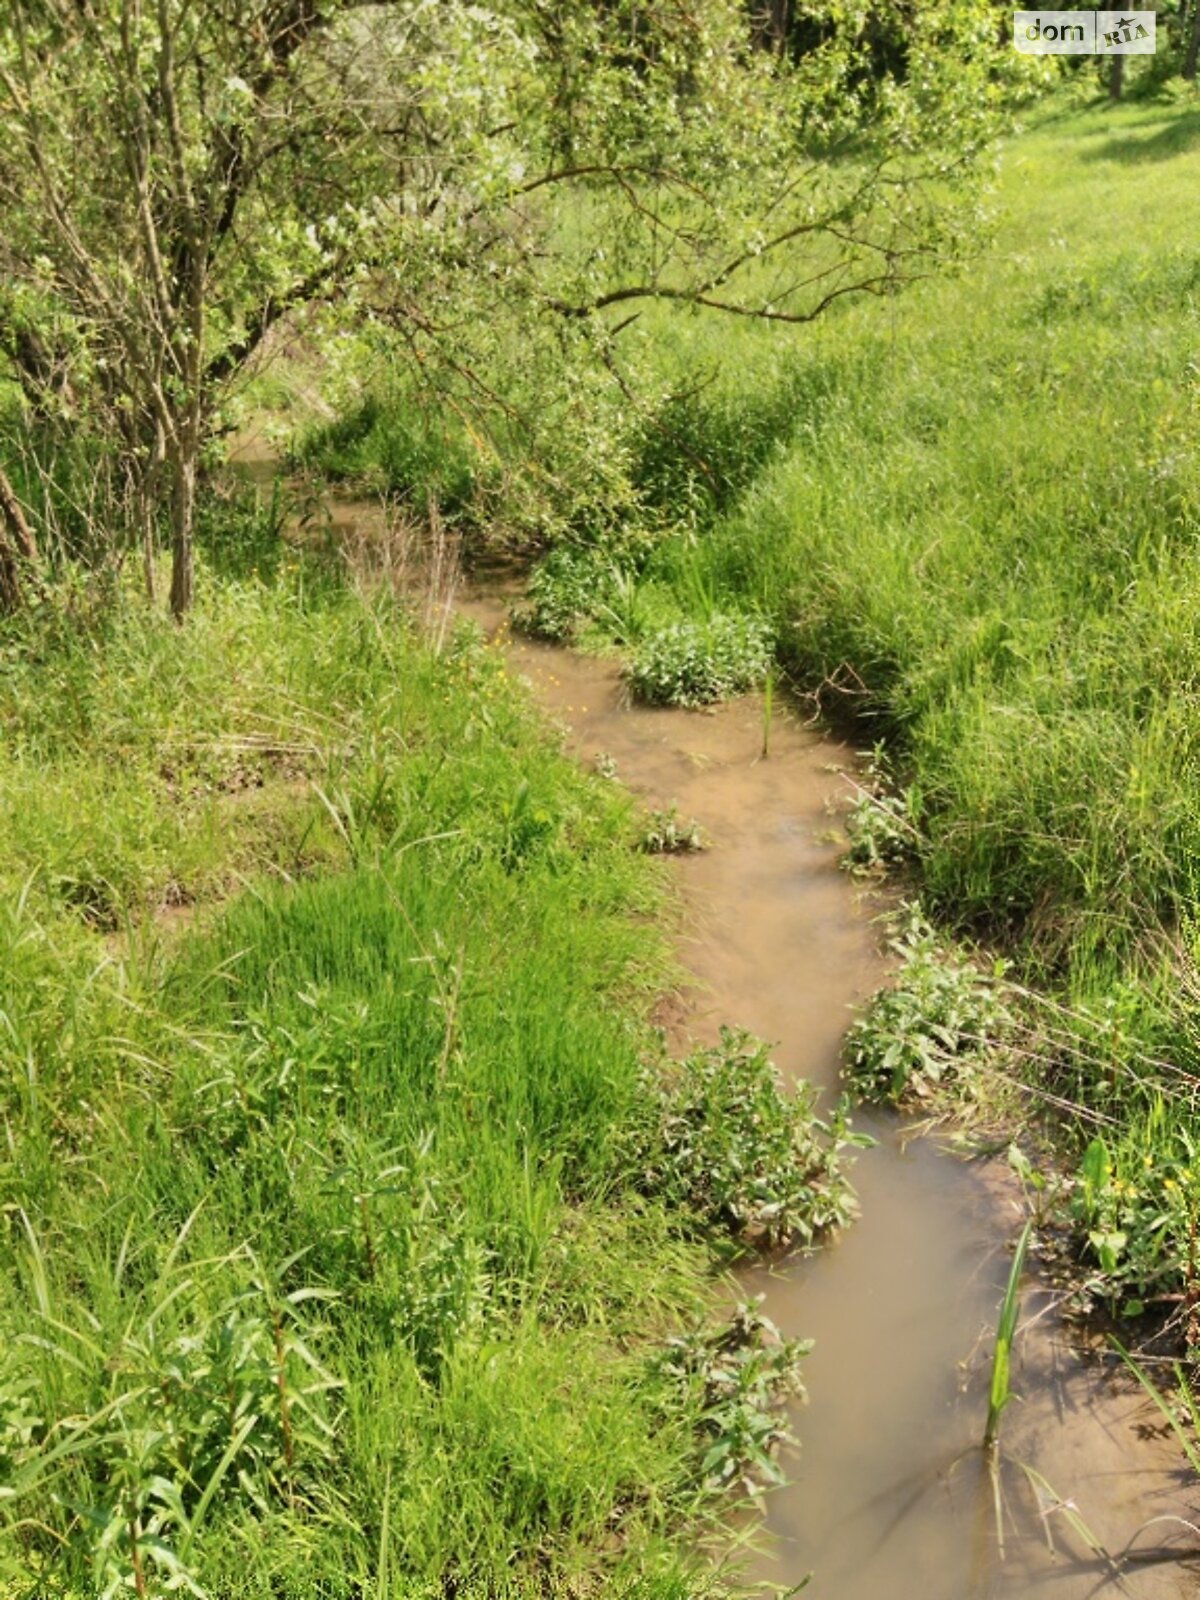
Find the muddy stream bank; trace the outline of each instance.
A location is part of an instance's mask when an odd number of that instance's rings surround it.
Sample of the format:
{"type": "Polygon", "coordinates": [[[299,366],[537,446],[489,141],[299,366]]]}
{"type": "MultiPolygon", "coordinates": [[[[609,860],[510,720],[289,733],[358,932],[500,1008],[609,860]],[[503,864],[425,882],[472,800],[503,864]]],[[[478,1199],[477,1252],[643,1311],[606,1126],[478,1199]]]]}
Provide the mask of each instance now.
{"type": "MultiPolygon", "coordinates": [[[[1120,1552],[1150,1518],[1189,1515],[1193,1504],[1179,1456],[1155,1410],[1123,1378],[1077,1353],[1035,1282],[1028,1287],[1004,1439],[1005,1553],[999,1554],[992,1484],[978,1448],[986,1411],[992,1335],[1020,1217],[1004,1175],[960,1161],[886,1114],[859,1112],[855,1123],[879,1141],[854,1166],[861,1219],[813,1257],[741,1272],[744,1292],[764,1295],[768,1313],[785,1334],[816,1340],[803,1372],[810,1399],[795,1416],[800,1452],[785,1462],[790,1482],[767,1498],[765,1528],[745,1571],[751,1578],[790,1587],[811,1573],[814,1600],[984,1600],[1031,1596],[1072,1600],[1103,1593],[1167,1600],[1196,1592],[1198,1574],[1162,1557],[1128,1565],[1117,1580],[1057,1512],[1046,1513],[1017,1462],[1026,1462],[1080,1513],[1106,1550],[1120,1552]]],[[[672,1020],[680,1040],[710,1041],[722,1023],[741,1025],[772,1041],[780,1069],[836,1093],[840,1041],[855,1005],[885,977],[874,913],[837,867],[836,818],[853,752],[776,708],[769,760],[761,760],[762,704],[752,697],[702,713],[631,706],[615,664],[517,638],[505,638],[510,665],[529,680],[542,708],[566,727],[569,747],[584,763],[611,756],[618,777],[649,804],[700,822],[711,848],[676,859],[687,913],[681,955],[695,982],[672,1020]]],[[[504,599],[480,587],[458,605],[494,637],[505,627],[504,599]]],[[[1148,1525],[1136,1543],[1145,1553],[1199,1540],[1177,1523],[1148,1525]]]]}

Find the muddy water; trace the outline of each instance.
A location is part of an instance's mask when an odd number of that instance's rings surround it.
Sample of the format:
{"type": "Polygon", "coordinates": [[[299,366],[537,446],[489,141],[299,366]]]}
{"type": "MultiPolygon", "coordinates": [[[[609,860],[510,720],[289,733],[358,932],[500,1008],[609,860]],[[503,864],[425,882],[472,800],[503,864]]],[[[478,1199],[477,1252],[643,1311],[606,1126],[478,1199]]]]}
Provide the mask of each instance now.
{"type": "MultiPolygon", "coordinates": [[[[1073,1600],[1104,1593],[1168,1600],[1196,1592],[1197,1575],[1165,1558],[1127,1566],[1116,1579],[1044,1495],[1041,1506],[1019,1463],[1026,1462],[1077,1509],[1106,1550],[1121,1551],[1149,1518],[1187,1514],[1196,1502],[1157,1416],[1141,1396],[1077,1354],[1035,1286],[1028,1291],[1001,1472],[1006,1547],[999,1549],[994,1489],[977,1449],[987,1405],[989,1337],[1008,1272],[1007,1247],[1018,1226],[1018,1210],[1002,1174],[962,1163],[883,1116],[859,1117],[880,1142],[857,1162],[862,1220],[817,1256],[743,1274],[745,1291],[765,1294],[768,1312],[784,1332],[817,1341],[805,1371],[811,1400],[795,1419],[803,1448],[788,1465],[791,1483],[768,1498],[765,1523],[745,1568],[751,1578],[790,1587],[812,1574],[810,1593],[820,1600],[986,1600],[1028,1596],[1073,1600]]],[[[783,1071],[835,1089],[839,1043],[853,1006],[877,985],[884,972],[871,912],[837,870],[833,832],[853,755],[786,714],[775,716],[769,760],[761,760],[761,706],[747,699],[706,714],[630,707],[614,665],[511,639],[506,649],[582,760],[611,757],[621,779],[656,809],[673,804],[704,827],[712,848],[679,861],[688,913],[681,954],[697,982],[681,1001],[677,1032],[707,1041],[723,1021],[743,1025],[775,1042],[783,1071]]],[[[1200,1539],[1167,1520],[1148,1527],[1138,1542],[1145,1552],[1200,1539]]],[[[476,593],[461,606],[493,634],[505,615],[502,602],[476,593]]]]}

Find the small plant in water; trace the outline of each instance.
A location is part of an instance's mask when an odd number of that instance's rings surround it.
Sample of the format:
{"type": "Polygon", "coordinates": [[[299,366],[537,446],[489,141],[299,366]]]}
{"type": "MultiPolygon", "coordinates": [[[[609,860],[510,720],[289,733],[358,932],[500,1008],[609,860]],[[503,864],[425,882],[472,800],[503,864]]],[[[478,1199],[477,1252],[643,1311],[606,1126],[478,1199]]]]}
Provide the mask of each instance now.
{"type": "Polygon", "coordinates": [[[715,612],[706,621],[680,620],[649,633],[635,649],[628,671],[634,694],[648,703],[696,707],[748,691],[764,680],[771,666],[772,634],[767,624],[756,617],[715,612]]]}
{"type": "MultiPolygon", "coordinates": [[[[982,1442],[991,1486],[999,1554],[1002,1561],[1005,1553],[1004,1513],[1005,1508],[1002,1481],[1003,1463],[999,1445],[1001,1419],[1012,1398],[1011,1381],[1011,1360],[1020,1307],[1020,1283],[1033,1227],[1032,1218],[1026,1222],[1017,1241],[998,1318],[989,1393],[988,1413],[982,1442]]],[[[1115,1576],[1116,1566],[1072,1501],[1059,1495],[1043,1475],[1026,1462],[1017,1460],[1014,1464],[1024,1476],[1038,1503],[1040,1522],[1050,1551],[1055,1551],[1050,1517],[1060,1514],[1087,1547],[1115,1576]]]]}
{"type": "Polygon", "coordinates": [[[536,635],[556,641],[568,640],[580,623],[593,616],[612,599],[620,576],[620,568],[598,551],[563,545],[552,550],[533,569],[527,585],[527,602],[514,619],[536,635]]]}
{"type": "Polygon", "coordinates": [[[845,1049],[845,1073],[864,1095],[898,1100],[911,1093],[926,1095],[937,1085],[954,1078],[958,1086],[1009,1033],[1014,1022],[998,987],[1006,969],[1000,961],[988,972],[938,939],[916,902],[903,907],[901,926],[888,945],[901,964],[894,983],[876,993],[848,1031],[845,1049]]]}
{"type": "Polygon", "coordinates": [[[705,843],[699,823],[694,818],[685,822],[681,819],[675,805],[666,810],[652,812],[649,818],[640,842],[640,848],[647,853],[689,853],[705,849],[705,843]]]}
{"type": "Polygon", "coordinates": [[[1032,1228],[1032,1221],[1027,1221],[1017,1243],[998,1320],[991,1379],[987,1420],[982,1444],[986,1450],[994,1449],[998,1441],[1001,1416],[1011,1400],[1011,1355],[1020,1307],[1019,1296],[1020,1283],[1032,1228]]]}
{"type": "Polygon", "coordinates": [[[853,1213],[853,1193],[842,1169],[841,1151],[872,1142],[850,1130],[846,1105],[839,1104],[828,1124],[815,1116],[815,1090],[802,1080],[788,1093],[764,1043],[745,1032],[723,1027],[719,1045],[647,1073],[647,1103],[653,1113],[634,1156],[642,1189],[664,1200],[698,1226],[730,1232],[739,1242],[766,1247],[810,1244],[819,1235],[848,1221],[853,1213]]]}
{"type": "Polygon", "coordinates": [[[913,818],[913,799],[910,791],[896,788],[884,748],[877,744],[872,751],[866,766],[866,786],[861,788],[846,817],[845,825],[850,844],[842,862],[844,868],[858,877],[881,873],[910,857],[919,839],[913,818]]]}
{"type": "Polygon", "coordinates": [[[685,1385],[700,1384],[702,1392],[700,1474],[709,1488],[738,1490],[753,1497],[764,1487],[783,1481],[775,1453],[793,1438],[783,1406],[787,1399],[804,1394],[799,1374],[800,1361],[811,1351],[811,1341],[783,1339],[774,1324],[762,1313],[761,1298],[739,1305],[728,1323],[714,1330],[703,1330],[671,1339],[660,1361],[663,1374],[685,1385]]]}
{"type": "Polygon", "coordinates": [[[856,876],[864,877],[880,873],[901,863],[911,855],[915,836],[909,816],[908,802],[904,795],[881,794],[863,790],[846,813],[846,832],[851,843],[841,862],[846,870],[856,876]]]}
{"type": "Polygon", "coordinates": [[[763,691],[762,739],[761,758],[765,760],[769,757],[769,751],[776,683],[776,671],[772,668],[766,675],[763,691]]]}

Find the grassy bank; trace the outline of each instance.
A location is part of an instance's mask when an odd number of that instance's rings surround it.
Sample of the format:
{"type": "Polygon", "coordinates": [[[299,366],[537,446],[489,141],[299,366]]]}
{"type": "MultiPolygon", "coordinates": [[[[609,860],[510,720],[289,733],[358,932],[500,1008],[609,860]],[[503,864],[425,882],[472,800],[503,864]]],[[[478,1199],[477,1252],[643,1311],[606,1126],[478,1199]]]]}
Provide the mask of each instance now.
{"type": "Polygon", "coordinates": [[[1073,1201],[1085,1253],[1118,1303],[1168,1302],[1191,1283],[1198,1174],[1191,1132],[1197,1042],[1194,911],[1200,855],[1195,620],[1199,581],[1200,467],[1194,448],[1200,264],[1183,220],[1200,172],[1195,110],[1155,104],[1052,118],[1005,150],[993,252],[955,281],[922,286],[886,312],[859,307],[797,358],[821,400],[796,414],[798,429],[737,505],[701,535],[668,539],[644,567],[641,582],[703,617],[715,604],[766,618],[793,680],[886,741],[902,796],[905,839],[926,906],[944,926],[1013,955],[1019,978],[1058,999],[1071,1014],[1035,1012],[1035,1036],[1008,1069],[1082,1108],[1059,1126],[1078,1152],[1100,1135],[1073,1201]]]}
{"type": "MultiPolygon", "coordinates": [[[[622,791],[565,759],[492,655],[469,630],[434,652],[393,597],[353,595],[305,556],[263,536],[271,571],[220,577],[217,540],[200,608],[184,631],[113,594],[94,613],[8,624],[0,705],[0,1058],[5,1136],[0,1166],[0,1583],[10,1597],[182,1592],[230,1598],[577,1592],[601,1582],[663,1598],[704,1587],[678,1537],[728,1483],[755,1472],[777,1431],[765,1408],[797,1352],[762,1349],[751,1322],[715,1355],[697,1328],[709,1302],[712,1270],[754,1211],[740,1206],[736,1175],[705,1210],[697,1185],[723,1176],[702,1146],[681,1151],[662,1130],[751,1088],[772,1134],[770,1173],[741,1145],[730,1168],[758,1175],[757,1204],[793,1175],[781,1153],[802,1130],[752,1051],[661,1070],[647,1011],[670,972],[660,918],[663,882],[622,791]]],[[[792,1219],[800,1230],[840,1211],[844,1197],[823,1149],[792,1219]]]]}
{"type": "Polygon", "coordinates": [[[767,618],[793,679],[888,742],[923,899],[944,926],[1009,952],[1023,981],[1055,996],[1070,1014],[1035,1012],[1035,1038],[1009,1069],[1081,1107],[1060,1126],[1080,1153],[1098,1134],[1072,1202],[1086,1253],[1118,1304],[1169,1303],[1194,1283],[1193,1241],[1199,1181],[1192,1130],[1198,1051],[1195,925],[1200,802],[1196,757],[1200,467],[1194,448],[1200,264],[1182,219],[1200,174],[1195,110],[1156,104],[1053,118],[1005,150],[995,250],[955,282],[924,286],[884,317],[857,310],[807,354],[829,392],[746,496],[699,539],[673,538],[654,553],[643,575],[695,611],[697,595],[767,618]]]}
{"type": "Polygon", "coordinates": [[[1004,950],[1021,980],[1055,999],[1008,1068],[1080,1108],[1058,1127],[1078,1156],[1098,1133],[1073,1200],[1083,1251],[1116,1301],[1168,1303],[1196,1281],[1191,1254],[1200,1181],[1190,1127],[1200,1055],[1195,916],[1200,835],[1197,747],[1200,461],[1195,450],[1200,269],[1189,219],[1200,170],[1200,111],[1170,84],[1159,97],[1119,107],[1051,108],[1004,148],[992,247],[957,276],[919,285],[892,302],[862,302],[797,335],[648,313],[620,339],[629,370],[652,374],[647,402],[612,424],[610,458],[619,456],[632,510],[598,528],[580,518],[533,578],[533,617],[546,632],[589,634],[629,651],[634,686],[662,699],[703,699],[761,677],[765,634],[793,682],[888,748],[906,853],[940,927],[1004,950]]]}

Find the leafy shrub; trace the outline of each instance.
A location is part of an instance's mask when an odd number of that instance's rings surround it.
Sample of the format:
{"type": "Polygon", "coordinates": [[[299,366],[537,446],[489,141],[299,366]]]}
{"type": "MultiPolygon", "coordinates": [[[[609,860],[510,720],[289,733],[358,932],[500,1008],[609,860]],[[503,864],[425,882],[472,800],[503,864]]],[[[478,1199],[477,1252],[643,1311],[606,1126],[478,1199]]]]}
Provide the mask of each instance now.
{"type": "Polygon", "coordinates": [[[782,1403],[804,1392],[798,1365],[811,1348],[811,1341],[783,1339],[774,1324],[761,1312],[761,1298],[738,1306],[728,1323],[714,1330],[707,1329],[670,1339],[659,1370],[682,1383],[702,1385],[701,1439],[704,1446],[699,1471],[708,1486],[726,1490],[736,1487],[751,1495],[765,1484],[778,1484],[784,1480],[773,1456],[780,1446],[794,1441],[782,1403]]]}
{"type": "Polygon", "coordinates": [[[556,641],[567,639],[580,621],[591,617],[612,598],[617,574],[612,562],[595,551],[564,545],[551,550],[534,568],[527,583],[528,604],[521,614],[521,621],[531,632],[556,641]]]}
{"type": "Polygon", "coordinates": [[[664,1071],[648,1075],[647,1098],[655,1118],[637,1158],[642,1188],[688,1216],[698,1226],[729,1231],[739,1241],[763,1246],[808,1245],[819,1235],[850,1220],[854,1196],[842,1170],[841,1149],[868,1142],[850,1132],[844,1106],[839,1105],[828,1125],[814,1116],[815,1090],[802,1080],[789,1095],[764,1043],[743,1031],[723,1027],[718,1047],[699,1050],[664,1071]]]}
{"type": "Polygon", "coordinates": [[[911,791],[899,789],[894,782],[889,762],[882,746],[877,744],[871,753],[866,773],[868,787],[862,790],[846,816],[846,830],[851,844],[841,864],[855,876],[868,876],[899,864],[912,855],[917,838],[914,822],[914,805],[911,791]]]}
{"type": "Polygon", "coordinates": [[[844,1069],[863,1095],[899,1100],[908,1094],[926,1095],[934,1086],[953,1079],[961,1085],[986,1052],[1004,1038],[1013,1023],[996,983],[1006,968],[999,962],[989,974],[938,939],[916,903],[906,906],[900,932],[888,944],[901,963],[895,982],[877,993],[847,1033],[844,1069]]]}
{"type": "Polygon", "coordinates": [[[758,617],[714,612],[706,621],[680,620],[653,632],[637,646],[627,672],[636,696],[649,703],[688,706],[705,705],[749,690],[766,677],[772,658],[772,635],[769,626],[758,617]]]}
{"type": "Polygon", "coordinates": [[[846,828],[850,843],[842,864],[855,876],[866,876],[899,864],[911,853],[913,835],[905,796],[874,793],[863,791],[847,814],[846,828]]]}

